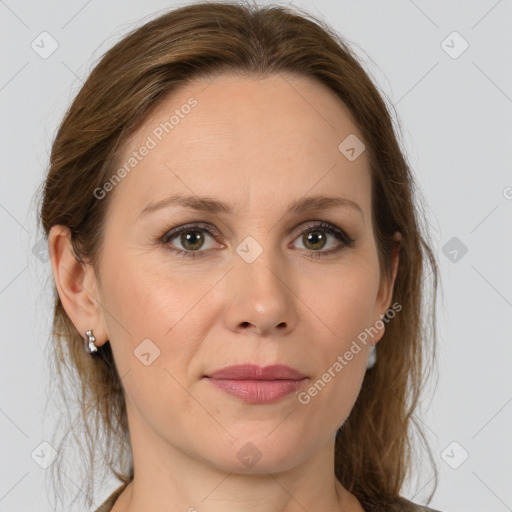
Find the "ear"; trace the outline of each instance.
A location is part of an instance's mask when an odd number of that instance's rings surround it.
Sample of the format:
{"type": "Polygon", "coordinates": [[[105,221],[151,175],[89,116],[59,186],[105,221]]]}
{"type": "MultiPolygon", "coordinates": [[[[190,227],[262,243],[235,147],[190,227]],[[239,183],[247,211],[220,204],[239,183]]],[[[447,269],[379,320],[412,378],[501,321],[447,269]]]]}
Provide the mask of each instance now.
{"type": "Polygon", "coordinates": [[[395,244],[392,257],[392,270],[390,279],[385,275],[382,276],[380,284],[375,307],[376,315],[373,325],[383,323],[383,328],[374,327],[380,332],[372,338],[372,343],[377,343],[383,337],[385,330],[385,321],[378,322],[390,307],[398,268],[400,244],[402,237],[399,232],[395,232],[394,237],[395,244]]]}
{"type": "Polygon", "coordinates": [[[54,225],[50,230],[48,237],[49,253],[56,287],[64,309],[75,327],[84,339],[86,330],[92,329],[96,340],[95,344],[99,347],[108,340],[101,312],[102,307],[99,301],[97,281],[92,267],[87,263],[80,262],[75,254],[71,241],[71,234],[68,227],[61,225],[54,225]]]}

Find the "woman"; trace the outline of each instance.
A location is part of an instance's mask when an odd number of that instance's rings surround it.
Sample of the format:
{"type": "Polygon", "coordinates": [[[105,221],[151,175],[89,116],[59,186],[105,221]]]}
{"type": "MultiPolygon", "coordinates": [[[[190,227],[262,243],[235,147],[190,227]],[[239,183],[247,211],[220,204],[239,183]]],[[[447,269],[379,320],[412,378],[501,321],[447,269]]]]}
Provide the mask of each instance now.
{"type": "Polygon", "coordinates": [[[437,283],[436,262],[418,223],[411,174],[395,136],[390,116],[376,87],[341,38],[313,17],[283,8],[213,3],[185,6],[165,14],[132,32],[108,51],[89,76],[66,115],[54,141],[40,216],[48,240],[56,291],[54,322],[56,369],[74,368],[81,388],[81,414],[91,458],[81,489],[92,505],[94,451],[101,428],[102,463],[123,483],[97,511],[129,512],[144,510],[264,511],[335,510],[348,512],[433,510],[400,497],[400,490],[411,469],[410,426],[423,382],[425,354],[434,354],[435,327],[428,336],[422,323],[422,281],[427,263],[437,283]]]}

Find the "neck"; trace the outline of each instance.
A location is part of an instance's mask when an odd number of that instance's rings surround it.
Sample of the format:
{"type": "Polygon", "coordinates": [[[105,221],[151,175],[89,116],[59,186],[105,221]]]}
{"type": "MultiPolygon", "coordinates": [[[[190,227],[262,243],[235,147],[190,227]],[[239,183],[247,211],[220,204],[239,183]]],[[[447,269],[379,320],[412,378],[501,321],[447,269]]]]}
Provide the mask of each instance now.
{"type": "Polygon", "coordinates": [[[175,512],[267,512],[303,512],[309,510],[327,510],[341,512],[364,512],[357,499],[344,488],[334,476],[334,440],[308,459],[293,467],[270,472],[264,469],[243,473],[218,468],[201,460],[191,457],[167,444],[159,448],[146,444],[144,450],[134,451],[134,479],[125,489],[114,505],[112,512],[134,512],[144,510],[175,512]]]}

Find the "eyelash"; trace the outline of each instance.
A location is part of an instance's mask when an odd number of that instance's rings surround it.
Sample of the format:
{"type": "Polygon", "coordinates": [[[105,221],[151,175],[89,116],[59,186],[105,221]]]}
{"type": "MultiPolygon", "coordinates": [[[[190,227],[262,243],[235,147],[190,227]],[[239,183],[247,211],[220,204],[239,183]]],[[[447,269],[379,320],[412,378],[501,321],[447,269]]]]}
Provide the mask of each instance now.
{"type": "MultiPolygon", "coordinates": [[[[172,230],[164,232],[159,238],[159,242],[163,245],[167,246],[170,251],[182,257],[192,258],[203,257],[201,254],[207,251],[184,251],[168,246],[169,242],[184,232],[205,231],[214,238],[220,236],[220,233],[213,229],[207,224],[200,223],[184,225],[172,230]]],[[[301,231],[296,238],[308,232],[318,230],[322,230],[334,236],[334,237],[343,244],[337,248],[326,251],[314,251],[307,257],[318,258],[336,253],[347,247],[351,247],[355,240],[351,238],[342,230],[330,223],[322,221],[315,221],[307,224],[301,231]]]]}

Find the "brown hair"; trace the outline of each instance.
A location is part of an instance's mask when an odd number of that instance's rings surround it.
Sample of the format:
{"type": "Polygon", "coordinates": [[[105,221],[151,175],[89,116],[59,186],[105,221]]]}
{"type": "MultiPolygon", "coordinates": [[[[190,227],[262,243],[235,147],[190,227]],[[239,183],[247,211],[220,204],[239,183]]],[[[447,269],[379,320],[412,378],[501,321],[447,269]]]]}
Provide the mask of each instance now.
{"type": "MultiPolygon", "coordinates": [[[[336,436],[335,472],[338,480],[367,507],[391,504],[399,499],[399,492],[413,464],[410,426],[415,424],[434,465],[426,440],[413,415],[427,375],[426,357],[430,355],[435,362],[437,263],[419,224],[420,217],[413,178],[398,141],[389,112],[379,92],[345,41],[322,21],[309,14],[277,6],[258,7],[224,3],[204,3],[182,7],[163,14],[130,33],[107,52],[88,77],[65,116],[54,141],[40,211],[40,221],[47,237],[51,226],[61,224],[69,227],[77,258],[97,268],[101,252],[102,234],[110,195],[98,201],[93,192],[113,175],[119,150],[165,96],[193,79],[213,77],[220,73],[245,74],[260,77],[285,72],[316,79],[334,92],[350,111],[363,136],[371,163],[373,224],[381,271],[390,276],[394,231],[402,233],[399,265],[393,297],[403,308],[388,324],[377,351],[377,364],[366,372],[362,388],[352,412],[336,436]],[[426,302],[423,281],[429,263],[433,297],[426,302]]],[[[66,371],[76,377],[79,386],[70,389],[63,379],[63,395],[78,390],[79,413],[77,417],[89,449],[81,491],[92,501],[95,448],[104,450],[100,462],[125,484],[134,478],[124,396],[109,342],[102,346],[93,359],[84,350],[83,338],[70,321],[55,290],[52,357],[56,375],[64,379],[66,371]],[[100,426],[105,438],[97,439],[100,426]]]]}

